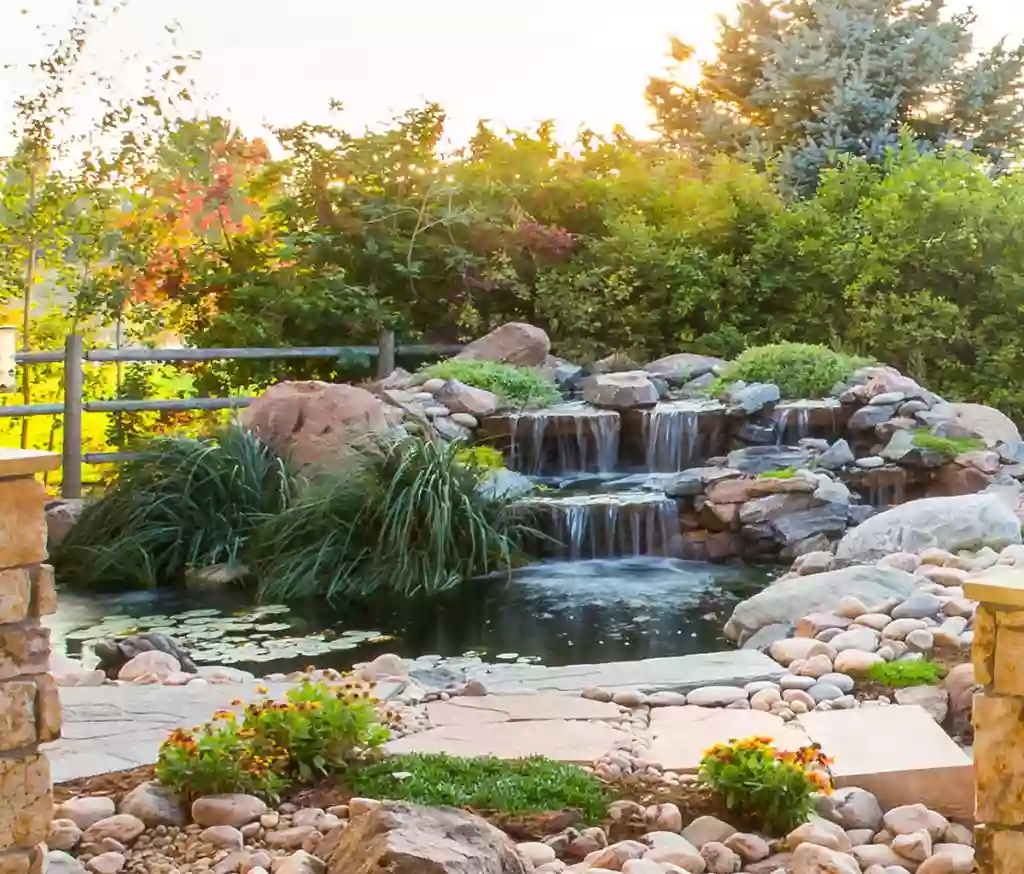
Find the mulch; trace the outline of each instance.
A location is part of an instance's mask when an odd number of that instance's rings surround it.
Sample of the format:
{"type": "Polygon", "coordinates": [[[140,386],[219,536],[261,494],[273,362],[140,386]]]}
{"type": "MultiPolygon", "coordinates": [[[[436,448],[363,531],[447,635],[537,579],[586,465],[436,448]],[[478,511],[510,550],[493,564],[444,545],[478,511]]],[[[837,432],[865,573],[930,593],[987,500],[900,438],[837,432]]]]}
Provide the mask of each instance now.
{"type": "Polygon", "coordinates": [[[155,779],[155,767],[151,765],[124,771],[103,774],[54,785],[54,802],[59,803],[81,795],[100,796],[111,797],[117,803],[129,792],[140,784],[155,779]]]}

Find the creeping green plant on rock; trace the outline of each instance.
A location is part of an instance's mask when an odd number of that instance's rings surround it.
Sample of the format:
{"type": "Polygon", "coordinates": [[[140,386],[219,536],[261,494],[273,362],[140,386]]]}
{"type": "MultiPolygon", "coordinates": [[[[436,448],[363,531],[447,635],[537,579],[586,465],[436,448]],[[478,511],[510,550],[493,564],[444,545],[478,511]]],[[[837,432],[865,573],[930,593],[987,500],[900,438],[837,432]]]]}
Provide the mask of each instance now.
{"type": "Polygon", "coordinates": [[[868,359],[859,359],[833,350],[824,346],[802,343],[788,342],[748,348],[727,366],[721,378],[723,383],[740,380],[750,383],[756,382],[777,384],[784,398],[819,398],[828,396],[835,385],[847,381],[859,366],[869,363],[868,359]]]}
{"type": "Polygon", "coordinates": [[[561,394],[553,382],[537,369],[490,361],[452,358],[427,367],[419,372],[418,377],[422,380],[435,378],[447,380],[453,379],[471,386],[491,391],[508,404],[516,406],[544,406],[559,402],[561,394]]]}
{"type": "Polygon", "coordinates": [[[935,685],[946,675],[946,669],[940,664],[926,660],[915,660],[913,661],[883,662],[872,665],[868,671],[868,678],[890,688],[902,688],[923,685],[935,685]]]}

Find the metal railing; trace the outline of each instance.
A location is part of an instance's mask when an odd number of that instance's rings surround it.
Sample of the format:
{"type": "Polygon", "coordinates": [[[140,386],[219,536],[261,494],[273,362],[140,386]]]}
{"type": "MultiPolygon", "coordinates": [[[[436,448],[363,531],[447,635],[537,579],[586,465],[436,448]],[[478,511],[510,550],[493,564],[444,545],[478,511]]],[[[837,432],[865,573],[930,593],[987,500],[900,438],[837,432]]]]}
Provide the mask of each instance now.
{"type": "Polygon", "coordinates": [[[463,347],[452,344],[441,344],[396,346],[386,341],[380,346],[299,347],[275,348],[85,349],[82,336],[67,335],[63,352],[53,351],[18,353],[15,360],[21,367],[49,363],[63,363],[63,402],[57,403],[0,406],[0,417],[21,417],[61,415],[63,419],[62,479],[61,494],[66,498],[82,497],[82,465],[111,463],[131,458],[133,453],[117,452],[84,453],[82,443],[84,413],[213,411],[244,408],[252,402],[252,397],[121,400],[84,400],[84,363],[187,363],[223,360],[268,360],[336,358],[344,354],[360,354],[377,357],[377,377],[387,376],[394,369],[396,355],[443,355],[456,353],[463,347]]]}

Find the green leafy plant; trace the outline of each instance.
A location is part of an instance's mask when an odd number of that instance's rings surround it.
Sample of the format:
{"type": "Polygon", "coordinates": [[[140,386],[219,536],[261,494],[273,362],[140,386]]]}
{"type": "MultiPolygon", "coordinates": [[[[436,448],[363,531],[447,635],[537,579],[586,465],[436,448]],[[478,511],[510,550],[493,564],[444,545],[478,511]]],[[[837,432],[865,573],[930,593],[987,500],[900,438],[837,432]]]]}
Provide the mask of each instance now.
{"type": "Polygon", "coordinates": [[[798,472],[796,468],[790,467],[785,468],[774,469],[762,472],[757,475],[758,478],[765,478],[786,479],[793,478],[798,472]]]}
{"type": "Polygon", "coordinates": [[[429,366],[419,372],[418,377],[422,380],[434,378],[457,380],[466,384],[493,392],[506,403],[517,406],[542,406],[556,403],[562,397],[553,382],[536,369],[489,361],[452,358],[429,366]]]}
{"type": "Polygon", "coordinates": [[[456,457],[459,463],[475,470],[482,474],[493,471],[504,469],[504,457],[501,452],[492,446],[484,445],[475,445],[457,450],[456,457]]]}
{"type": "Polygon", "coordinates": [[[284,511],[292,501],[295,485],[286,463],[260,440],[240,427],[230,426],[211,439],[158,438],[143,445],[138,457],[122,464],[111,487],[97,500],[89,503],[63,543],[54,551],[53,562],[62,582],[85,587],[147,587],[182,582],[187,568],[241,563],[250,537],[262,519],[284,511]]]}
{"type": "Polygon", "coordinates": [[[828,766],[830,762],[815,744],[790,753],[777,751],[772,745],[772,738],[754,737],[724,744],[717,744],[705,752],[698,771],[699,782],[719,795],[727,808],[772,835],[784,835],[808,819],[813,809],[812,799],[813,793],[831,791],[832,784],[828,766]]]}
{"type": "Polygon", "coordinates": [[[540,757],[507,761],[494,758],[462,758],[445,755],[402,755],[387,758],[380,762],[354,768],[345,775],[345,783],[350,790],[362,796],[383,797],[427,805],[444,805],[505,814],[529,814],[569,808],[578,810],[586,822],[596,823],[604,816],[609,798],[608,790],[595,778],[577,767],[540,757]]]}
{"type": "Polygon", "coordinates": [[[827,395],[837,383],[846,381],[866,359],[858,359],[819,345],[788,342],[748,348],[726,367],[721,379],[726,382],[738,380],[777,384],[784,398],[819,398],[827,395]]]}
{"type": "MultiPolygon", "coordinates": [[[[266,699],[245,706],[240,720],[233,710],[220,711],[207,725],[190,731],[176,729],[161,746],[156,769],[158,780],[188,797],[217,793],[245,792],[275,801],[281,791],[296,782],[308,782],[320,776],[337,773],[348,767],[354,757],[387,741],[388,731],[367,688],[350,679],[340,686],[306,682],[289,690],[283,702],[266,699]]],[[[240,708],[243,702],[236,700],[233,705],[240,708]]]]}
{"type": "Polygon", "coordinates": [[[953,438],[939,436],[923,430],[914,431],[913,439],[914,445],[918,447],[955,457],[960,454],[985,448],[985,441],[975,438],[953,438]]]}
{"type": "Polygon", "coordinates": [[[927,660],[923,660],[884,662],[876,663],[869,668],[868,677],[872,680],[890,688],[901,688],[922,685],[934,685],[940,682],[946,673],[946,669],[940,664],[927,660]]]}
{"type": "Polygon", "coordinates": [[[364,450],[348,467],[309,485],[292,507],[266,519],[251,543],[250,562],[261,582],[261,595],[273,599],[321,596],[329,599],[387,593],[409,596],[441,592],[479,575],[510,568],[518,559],[517,543],[526,530],[507,511],[508,501],[485,498],[479,493],[477,471],[459,462],[459,445],[411,437],[364,450]]]}

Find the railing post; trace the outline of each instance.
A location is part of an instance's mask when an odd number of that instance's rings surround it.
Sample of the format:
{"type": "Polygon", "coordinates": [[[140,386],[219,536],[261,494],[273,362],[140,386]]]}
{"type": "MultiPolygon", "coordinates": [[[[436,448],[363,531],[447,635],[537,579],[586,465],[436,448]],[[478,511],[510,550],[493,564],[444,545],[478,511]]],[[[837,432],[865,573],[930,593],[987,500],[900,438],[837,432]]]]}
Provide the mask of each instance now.
{"type": "Polygon", "coordinates": [[[83,376],[84,346],[82,336],[75,334],[68,334],[65,343],[64,372],[63,450],[62,457],[63,473],[61,494],[65,498],[80,498],[82,493],[82,456],[83,376]]]}
{"type": "Polygon", "coordinates": [[[395,334],[393,330],[385,328],[381,328],[378,335],[378,353],[376,371],[377,378],[382,379],[390,375],[395,370],[395,334]]]}

